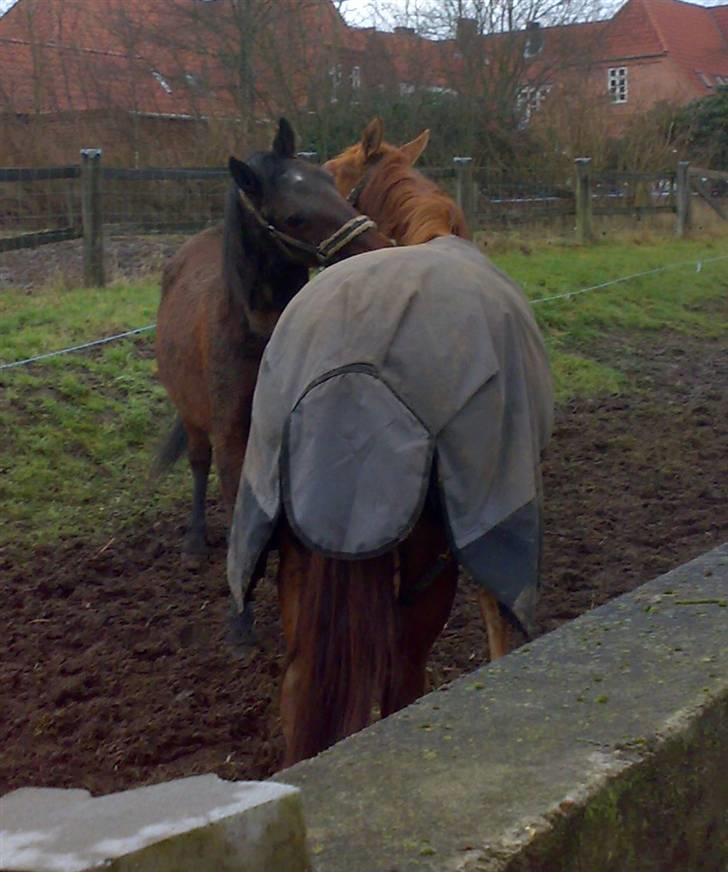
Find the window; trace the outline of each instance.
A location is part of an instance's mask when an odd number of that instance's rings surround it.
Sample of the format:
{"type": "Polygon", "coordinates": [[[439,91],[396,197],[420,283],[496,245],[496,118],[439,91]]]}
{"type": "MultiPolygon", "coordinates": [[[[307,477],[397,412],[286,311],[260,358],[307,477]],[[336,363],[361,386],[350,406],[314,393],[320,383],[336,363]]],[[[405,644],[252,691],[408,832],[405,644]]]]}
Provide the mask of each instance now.
{"type": "Polygon", "coordinates": [[[517,103],[521,120],[521,125],[526,126],[530,121],[534,113],[538,112],[541,108],[552,87],[552,84],[545,84],[537,87],[532,86],[528,86],[521,90],[517,98],[517,103]]]}
{"type": "Polygon", "coordinates": [[[626,67],[621,67],[617,68],[608,68],[608,89],[612,102],[617,103],[626,103],[628,99],[628,72],[626,67]]]}
{"type": "Polygon", "coordinates": [[[361,88],[361,68],[358,66],[353,66],[351,70],[350,78],[352,90],[357,90],[361,88]]]}
{"type": "Polygon", "coordinates": [[[172,88],[170,84],[160,72],[153,70],[152,73],[153,76],[159,84],[162,89],[168,94],[172,94],[172,88]]]}
{"type": "Polygon", "coordinates": [[[330,84],[330,103],[338,103],[338,92],[342,83],[342,68],[340,64],[335,64],[330,67],[328,73],[330,84]]]}

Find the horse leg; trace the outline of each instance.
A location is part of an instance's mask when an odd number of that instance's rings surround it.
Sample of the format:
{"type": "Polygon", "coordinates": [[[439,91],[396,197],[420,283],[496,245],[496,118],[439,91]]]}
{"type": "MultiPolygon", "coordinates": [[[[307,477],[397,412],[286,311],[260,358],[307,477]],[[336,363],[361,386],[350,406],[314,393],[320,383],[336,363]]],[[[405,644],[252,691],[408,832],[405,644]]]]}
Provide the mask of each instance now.
{"type": "Polygon", "coordinates": [[[207,554],[206,521],[205,515],[207,487],[211,462],[212,451],[209,439],[206,433],[198,428],[186,426],[188,441],[188,458],[193,478],[193,491],[192,510],[183,545],[183,555],[191,557],[203,557],[207,554]]]}
{"type": "Polygon", "coordinates": [[[502,614],[497,600],[485,590],[478,588],[478,601],[482,617],[487,630],[490,659],[492,661],[508,654],[510,650],[510,637],[509,626],[502,614]]]}
{"type": "Polygon", "coordinates": [[[220,483],[220,488],[227,519],[228,525],[232,522],[232,518],[246,446],[242,434],[238,431],[232,431],[213,440],[213,450],[220,483]]]}
{"type": "Polygon", "coordinates": [[[426,509],[412,533],[400,547],[400,600],[398,608],[399,627],[398,648],[398,668],[395,672],[396,684],[391,684],[386,688],[381,705],[382,718],[410,704],[423,695],[426,689],[426,664],[432,646],[442,630],[449,616],[457,586],[458,566],[454,558],[445,564],[440,573],[422,591],[413,590],[448,548],[447,538],[441,523],[433,511],[426,509]]]}

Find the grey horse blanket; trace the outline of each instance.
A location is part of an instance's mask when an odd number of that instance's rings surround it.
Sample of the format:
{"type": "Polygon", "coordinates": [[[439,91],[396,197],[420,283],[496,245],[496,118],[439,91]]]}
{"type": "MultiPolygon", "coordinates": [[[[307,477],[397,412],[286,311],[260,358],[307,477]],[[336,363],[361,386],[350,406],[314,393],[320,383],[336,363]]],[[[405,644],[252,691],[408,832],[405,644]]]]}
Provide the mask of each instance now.
{"type": "Polygon", "coordinates": [[[381,250],[353,257],[325,270],[304,287],[286,308],[273,333],[263,356],[253,403],[252,426],[235,509],[228,555],[228,583],[241,610],[255,570],[283,508],[294,533],[310,548],[341,559],[371,557],[391,549],[408,535],[419,517],[434,471],[454,553],[461,564],[529,630],[538,584],[541,533],[540,456],[550,437],[553,419],[553,394],[545,346],[524,293],[471,244],[457,237],[442,237],[422,245],[381,250]]]}

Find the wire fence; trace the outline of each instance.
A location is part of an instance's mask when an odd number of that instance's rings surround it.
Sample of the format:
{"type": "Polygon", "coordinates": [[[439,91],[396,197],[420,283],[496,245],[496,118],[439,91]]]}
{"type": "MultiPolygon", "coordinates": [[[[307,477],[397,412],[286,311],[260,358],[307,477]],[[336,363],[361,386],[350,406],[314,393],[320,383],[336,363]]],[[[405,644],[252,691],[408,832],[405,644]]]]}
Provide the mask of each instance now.
{"type": "Polygon", "coordinates": [[[225,194],[230,180],[228,171],[223,168],[156,169],[134,170],[103,168],[101,172],[103,185],[103,205],[104,223],[111,231],[127,233],[143,232],[152,233],[170,233],[193,232],[222,220],[225,194]]]}
{"type": "MultiPolygon", "coordinates": [[[[693,266],[696,272],[701,272],[704,265],[727,260],[728,255],[722,255],[677,262],[623,276],[590,286],[553,295],[530,300],[530,305],[535,306],[556,301],[569,299],[599,290],[602,290],[637,279],[662,273],[675,269],[693,266]]],[[[42,353],[12,362],[0,363],[0,371],[13,369],[71,353],[81,352],[127,338],[153,331],[157,325],[154,323],[144,326],[61,349],[42,353]]]]}
{"type": "MultiPolygon", "coordinates": [[[[83,280],[86,286],[102,286],[106,279],[105,261],[110,256],[105,247],[109,238],[159,234],[190,234],[222,221],[229,176],[225,168],[158,168],[128,169],[103,166],[100,150],[82,150],[80,166],[0,169],[0,253],[83,237],[83,280]]],[[[452,195],[463,210],[471,229],[510,230],[536,224],[562,234],[574,234],[584,244],[595,238],[594,222],[611,215],[638,221],[661,214],[672,215],[677,236],[683,236],[691,228],[693,201],[701,198],[722,219],[728,218],[728,174],[693,168],[686,162],[679,162],[676,172],[645,173],[629,172],[593,174],[589,158],[576,159],[573,178],[542,180],[535,177],[517,180],[491,175],[483,168],[475,168],[469,157],[455,157],[451,166],[427,168],[423,171],[452,195]]],[[[601,224],[601,236],[612,229],[601,224]]],[[[316,161],[316,154],[305,153],[307,159],[316,161]]]]}
{"type": "MultiPolygon", "coordinates": [[[[222,220],[225,191],[230,180],[226,168],[130,169],[99,166],[100,209],[105,230],[116,235],[142,233],[191,233],[222,220]]],[[[427,168],[423,171],[458,200],[474,229],[515,228],[534,223],[574,228],[579,218],[577,177],[545,180],[536,178],[512,179],[491,175],[485,168],[474,168],[469,158],[455,158],[452,166],[427,168]]],[[[82,237],[84,229],[84,174],[81,166],[23,169],[0,169],[0,252],[82,237]]],[[[622,215],[639,219],[662,212],[678,212],[678,180],[675,172],[645,173],[591,173],[588,205],[593,216],[622,215]]],[[[715,184],[709,189],[713,207],[728,197],[728,184],[719,190],[715,184]]],[[[700,184],[698,170],[693,171],[694,185],[700,184]]]]}
{"type": "Polygon", "coordinates": [[[45,243],[81,236],[80,179],[80,168],[76,166],[62,167],[0,169],[0,252],[19,248],[34,247],[45,243]]]}

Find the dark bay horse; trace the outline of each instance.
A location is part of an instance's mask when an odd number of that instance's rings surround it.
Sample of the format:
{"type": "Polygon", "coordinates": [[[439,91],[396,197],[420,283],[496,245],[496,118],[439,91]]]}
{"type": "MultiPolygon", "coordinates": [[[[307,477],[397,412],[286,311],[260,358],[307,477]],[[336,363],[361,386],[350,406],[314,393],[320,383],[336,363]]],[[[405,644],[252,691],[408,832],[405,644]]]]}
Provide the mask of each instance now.
{"type": "Polygon", "coordinates": [[[193,507],[183,551],[190,556],[206,553],[205,499],[211,459],[215,459],[224,505],[230,519],[248,437],[251,405],[261,354],[283,308],[308,280],[309,268],[389,245],[385,239],[337,193],[330,175],[322,169],[295,157],[295,136],[288,122],[282,118],[270,152],[254,153],[245,164],[231,157],[232,184],[227,196],[224,225],[205,230],[186,242],[164,268],[155,347],[160,378],[180,417],[159,454],[158,469],[175,461],[186,449],[193,475],[193,507]]]}
{"type": "Polygon", "coordinates": [[[253,404],[250,440],[235,506],[228,556],[228,578],[238,609],[248,606],[260,556],[274,536],[279,548],[278,590],[288,657],[281,692],[281,712],[286,745],[286,766],[314,754],[369,723],[373,705],[385,716],[415,700],[425,689],[425,665],[431,647],[448,618],[461,563],[497,605],[496,610],[528,630],[538,587],[541,521],[540,458],[552,428],[553,397],[545,346],[524,293],[468,241],[446,234],[423,244],[367,253],[325,270],[291,301],[276,326],[262,360],[253,404]]]}
{"type": "MultiPolygon", "coordinates": [[[[470,233],[462,211],[445,192],[419,172],[413,166],[428,144],[430,131],[426,130],[411,142],[399,147],[384,142],[382,121],[376,117],[365,127],[360,141],[326,163],[323,167],[334,175],[338,189],[352,204],[375,220],[383,233],[394,239],[397,244],[408,245],[426,242],[438,237],[453,235],[469,239],[470,233]]],[[[496,599],[486,589],[478,588],[478,602],[487,632],[491,659],[497,659],[510,651],[510,635],[509,622],[501,612],[496,599]]]]}

